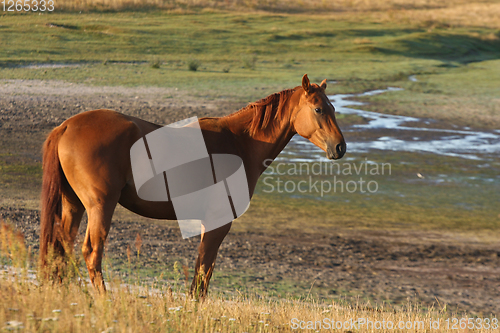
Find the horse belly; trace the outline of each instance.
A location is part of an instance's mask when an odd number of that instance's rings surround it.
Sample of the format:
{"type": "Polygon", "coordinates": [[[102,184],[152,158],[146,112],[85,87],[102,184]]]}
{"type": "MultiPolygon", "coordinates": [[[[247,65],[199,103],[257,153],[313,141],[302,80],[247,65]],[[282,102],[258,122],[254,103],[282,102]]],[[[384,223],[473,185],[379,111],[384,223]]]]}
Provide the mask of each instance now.
{"type": "Polygon", "coordinates": [[[131,211],[135,213],[145,217],[157,219],[176,220],[176,217],[173,205],[171,201],[149,201],[143,200],[138,197],[134,184],[127,184],[122,190],[119,202],[122,206],[131,211]]]}

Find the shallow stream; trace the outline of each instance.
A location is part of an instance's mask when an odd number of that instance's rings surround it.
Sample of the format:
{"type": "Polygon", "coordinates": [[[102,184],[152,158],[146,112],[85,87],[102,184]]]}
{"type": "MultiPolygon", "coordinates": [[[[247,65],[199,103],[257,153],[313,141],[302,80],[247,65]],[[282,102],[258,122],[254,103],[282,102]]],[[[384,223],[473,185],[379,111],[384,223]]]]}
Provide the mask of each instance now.
{"type": "MultiPolygon", "coordinates": [[[[490,157],[495,157],[500,150],[500,130],[492,131],[478,131],[467,128],[437,128],[430,126],[435,120],[403,116],[393,115],[361,110],[359,107],[366,103],[350,100],[356,97],[368,96],[401,90],[400,88],[390,88],[382,90],[374,90],[359,94],[341,94],[328,96],[335,107],[338,114],[350,114],[359,116],[365,119],[367,123],[353,125],[342,128],[347,144],[347,153],[361,153],[376,149],[380,150],[429,153],[448,156],[454,156],[469,159],[481,160],[490,157]]],[[[278,158],[292,162],[327,161],[324,152],[319,149],[307,140],[296,135],[278,158]]]]}

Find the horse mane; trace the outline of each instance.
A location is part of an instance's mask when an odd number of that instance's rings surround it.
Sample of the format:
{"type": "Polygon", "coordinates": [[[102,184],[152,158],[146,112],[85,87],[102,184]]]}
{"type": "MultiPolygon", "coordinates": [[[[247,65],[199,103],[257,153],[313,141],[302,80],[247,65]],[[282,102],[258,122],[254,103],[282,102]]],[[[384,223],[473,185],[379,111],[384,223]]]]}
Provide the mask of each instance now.
{"type": "Polygon", "coordinates": [[[247,127],[247,131],[251,137],[255,136],[258,131],[272,132],[275,129],[269,125],[272,119],[278,119],[282,117],[284,106],[291,95],[295,92],[298,87],[296,88],[284,90],[280,92],[272,94],[258,101],[251,103],[237,112],[228,116],[234,116],[246,112],[253,112],[253,116],[249,122],[247,127]]]}

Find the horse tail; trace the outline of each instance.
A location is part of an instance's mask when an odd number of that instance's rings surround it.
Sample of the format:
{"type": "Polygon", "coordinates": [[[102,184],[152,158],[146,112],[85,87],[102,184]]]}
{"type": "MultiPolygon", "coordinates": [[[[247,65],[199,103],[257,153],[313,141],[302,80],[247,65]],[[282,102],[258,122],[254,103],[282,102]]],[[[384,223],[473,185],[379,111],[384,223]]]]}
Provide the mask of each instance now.
{"type": "Polygon", "coordinates": [[[46,264],[47,256],[50,246],[57,253],[64,254],[64,247],[61,238],[61,233],[60,226],[62,211],[62,188],[64,177],[65,177],[59,159],[58,148],[59,140],[66,130],[65,126],[59,126],[50,133],[45,142],[43,148],[43,161],[42,165],[43,171],[41,201],[40,250],[40,258],[42,265],[46,264]]]}

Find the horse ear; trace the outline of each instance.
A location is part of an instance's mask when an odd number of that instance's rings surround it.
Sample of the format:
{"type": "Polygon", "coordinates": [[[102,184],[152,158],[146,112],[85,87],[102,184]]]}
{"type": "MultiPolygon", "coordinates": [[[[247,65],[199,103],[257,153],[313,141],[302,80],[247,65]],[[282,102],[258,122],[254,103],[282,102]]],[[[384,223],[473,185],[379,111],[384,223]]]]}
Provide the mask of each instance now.
{"type": "Polygon", "coordinates": [[[307,74],[305,74],[302,79],[302,86],[303,88],[306,93],[310,93],[311,87],[310,82],[308,78],[307,74]]]}
{"type": "Polygon", "coordinates": [[[326,90],[327,84],[326,82],[328,81],[325,79],[321,82],[320,87],[324,90],[326,90]]]}

